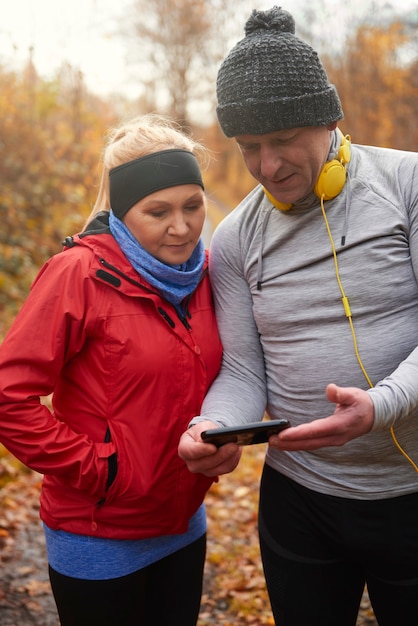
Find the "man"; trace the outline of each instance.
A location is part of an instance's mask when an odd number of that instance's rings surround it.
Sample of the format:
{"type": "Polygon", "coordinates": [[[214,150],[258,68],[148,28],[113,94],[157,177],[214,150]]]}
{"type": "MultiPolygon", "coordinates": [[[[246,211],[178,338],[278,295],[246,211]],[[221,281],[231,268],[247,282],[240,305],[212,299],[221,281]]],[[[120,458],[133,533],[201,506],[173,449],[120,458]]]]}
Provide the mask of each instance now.
{"type": "Polygon", "coordinates": [[[418,370],[418,154],[352,144],[337,127],[343,116],[340,100],[315,51],[295,36],[295,22],[289,13],[276,7],[268,11],[254,11],[246,25],[246,35],[231,51],[220,67],[217,83],[218,119],[223,132],[237,141],[248,169],[260,183],[219,226],[212,240],[210,269],[224,354],[221,372],[207,395],[202,410],[180,441],[179,452],[191,471],[212,475],[231,472],[239,462],[240,448],[230,443],[218,449],[201,441],[202,430],[262,420],[265,410],[271,419],[287,418],[292,426],[270,439],[260,488],[259,531],[263,565],[276,624],[288,626],[354,626],[365,583],[380,626],[415,626],[418,622],[418,370]]]}

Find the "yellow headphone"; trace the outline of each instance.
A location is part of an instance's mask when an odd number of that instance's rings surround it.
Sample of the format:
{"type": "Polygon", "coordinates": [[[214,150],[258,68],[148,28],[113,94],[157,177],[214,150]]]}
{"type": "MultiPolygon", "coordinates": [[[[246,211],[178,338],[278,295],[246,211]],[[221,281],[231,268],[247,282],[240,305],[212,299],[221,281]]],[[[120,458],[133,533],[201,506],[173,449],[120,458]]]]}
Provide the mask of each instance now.
{"type": "MultiPolygon", "coordinates": [[[[342,190],[346,181],[346,164],[350,161],[351,155],[350,147],[351,139],[349,135],[345,135],[342,139],[337,158],[327,162],[323,167],[314,187],[314,192],[319,199],[328,200],[335,198],[342,190]]],[[[285,211],[289,210],[293,205],[279,202],[270,192],[263,188],[265,194],[271,203],[280,210],[285,211]]]]}

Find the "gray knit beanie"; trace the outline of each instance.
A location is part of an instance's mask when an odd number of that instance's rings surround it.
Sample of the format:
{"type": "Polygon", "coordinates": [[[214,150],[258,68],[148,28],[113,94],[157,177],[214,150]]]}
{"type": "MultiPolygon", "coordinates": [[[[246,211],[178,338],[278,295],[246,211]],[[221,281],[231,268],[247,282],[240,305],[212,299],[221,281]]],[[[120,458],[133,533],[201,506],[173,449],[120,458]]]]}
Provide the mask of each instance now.
{"type": "Polygon", "coordinates": [[[245,37],[235,45],[221,65],[217,79],[217,113],[219,124],[227,137],[249,134],[267,134],[281,129],[310,126],[321,126],[342,119],[343,113],[339,97],[334,86],[329,83],[325,70],[315,50],[310,46],[295,36],[295,22],[292,15],[278,6],[266,11],[253,11],[245,26],[245,37]]]}

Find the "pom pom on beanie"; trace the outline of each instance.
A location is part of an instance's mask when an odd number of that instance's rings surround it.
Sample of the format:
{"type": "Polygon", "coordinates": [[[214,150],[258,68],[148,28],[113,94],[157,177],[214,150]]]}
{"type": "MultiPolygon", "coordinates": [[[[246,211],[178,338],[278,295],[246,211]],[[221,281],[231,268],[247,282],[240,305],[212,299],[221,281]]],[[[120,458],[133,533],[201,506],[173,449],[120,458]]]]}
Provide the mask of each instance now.
{"type": "Polygon", "coordinates": [[[249,134],[265,134],[288,128],[326,125],[344,118],[341,103],[335,87],[329,83],[325,70],[315,49],[295,36],[295,22],[292,14],[276,6],[267,11],[253,11],[245,26],[245,37],[235,45],[221,65],[217,76],[217,93],[218,105],[216,110],[220,126],[227,137],[249,134]]]}

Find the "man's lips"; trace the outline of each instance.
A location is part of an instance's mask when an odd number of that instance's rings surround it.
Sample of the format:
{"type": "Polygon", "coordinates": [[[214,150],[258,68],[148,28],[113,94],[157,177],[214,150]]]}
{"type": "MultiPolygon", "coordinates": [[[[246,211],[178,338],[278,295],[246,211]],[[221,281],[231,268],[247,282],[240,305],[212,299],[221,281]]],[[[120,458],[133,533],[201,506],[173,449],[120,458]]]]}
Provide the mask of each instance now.
{"type": "Polygon", "coordinates": [[[270,179],[268,182],[274,185],[284,185],[288,183],[289,181],[293,179],[294,175],[293,173],[292,173],[288,175],[280,178],[281,179],[270,179]]]}

